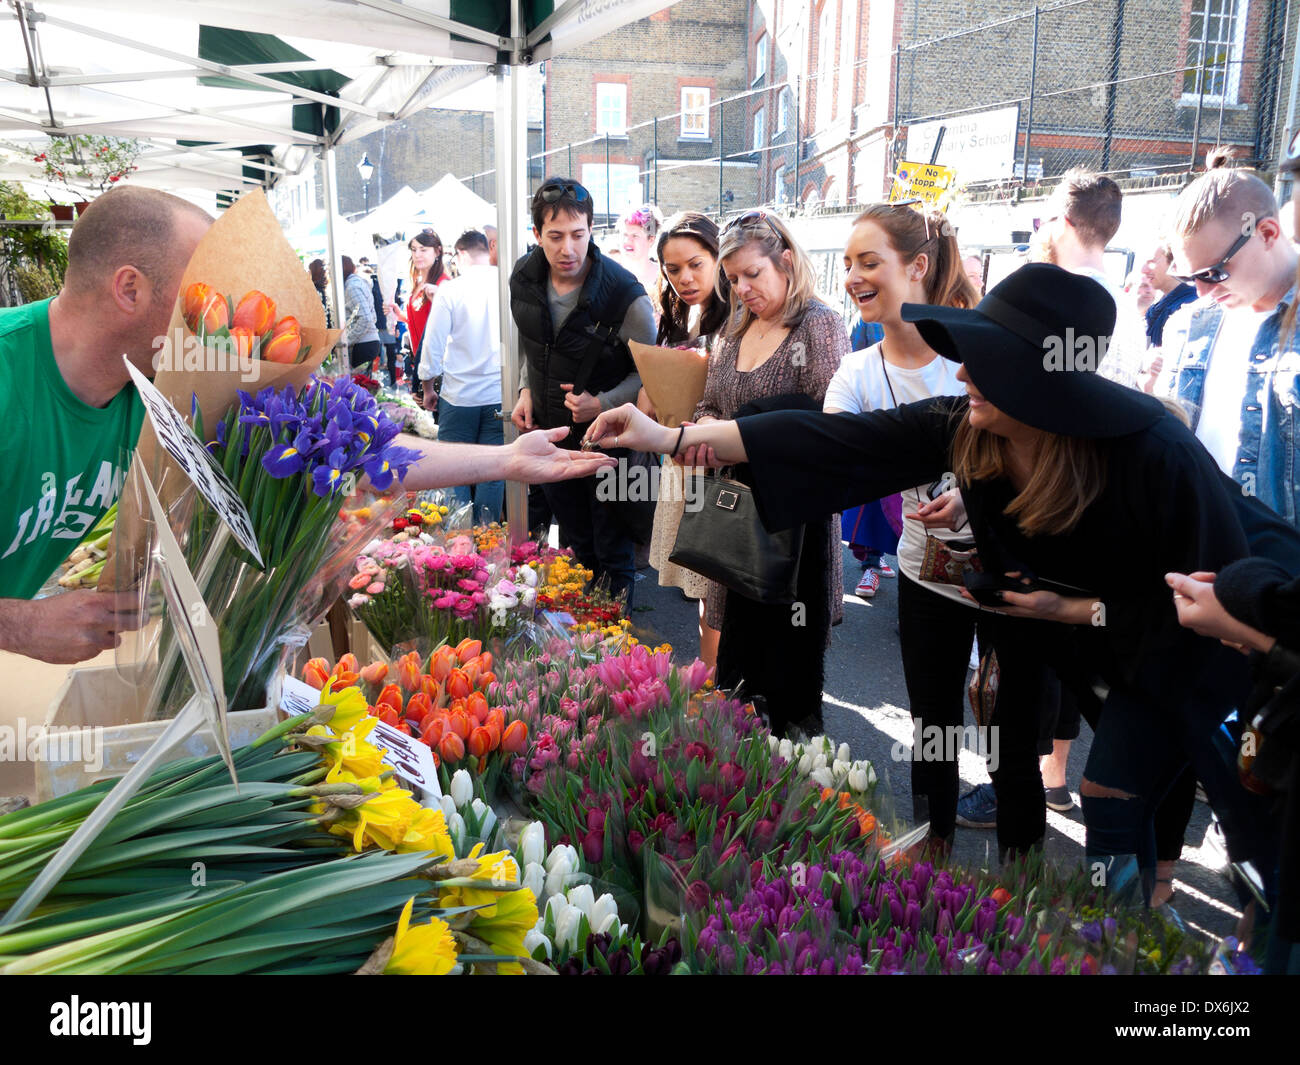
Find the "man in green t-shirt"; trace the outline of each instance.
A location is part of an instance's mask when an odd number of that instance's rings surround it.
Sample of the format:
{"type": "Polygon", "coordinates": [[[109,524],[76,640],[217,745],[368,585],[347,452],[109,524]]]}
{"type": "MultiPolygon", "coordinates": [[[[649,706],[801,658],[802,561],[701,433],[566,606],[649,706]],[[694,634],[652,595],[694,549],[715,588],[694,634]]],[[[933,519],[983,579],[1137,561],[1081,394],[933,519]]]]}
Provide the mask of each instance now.
{"type": "Polygon", "coordinates": [[[115,645],[118,633],[132,626],[131,597],[83,590],[30,600],[120,493],[145,412],[122,359],[123,352],[151,378],[158,339],[165,336],[185,266],[211,221],[206,212],[182,199],[149,188],[123,187],[102,195],[84,212],[71,234],[64,288],[54,299],[0,311],[0,577],[0,648],[53,663],[75,663],[115,645]]]}

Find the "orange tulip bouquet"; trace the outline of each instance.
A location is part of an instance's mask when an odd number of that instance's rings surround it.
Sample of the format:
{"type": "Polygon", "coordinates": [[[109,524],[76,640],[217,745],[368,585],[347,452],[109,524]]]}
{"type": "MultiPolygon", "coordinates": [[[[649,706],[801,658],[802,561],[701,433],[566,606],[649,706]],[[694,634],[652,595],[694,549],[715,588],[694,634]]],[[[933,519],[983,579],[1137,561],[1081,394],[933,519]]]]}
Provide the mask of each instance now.
{"type": "MultiPolygon", "coordinates": [[[[219,630],[224,687],[231,711],[268,705],[285,662],[346,585],[357,553],[393,518],[400,478],[419,453],[397,445],[398,427],[379,410],[373,396],[346,377],[331,383],[312,376],[338,333],[324,329],[322,304],[261,195],[251,193],[226,212],[200,244],[183,277],[170,350],[185,353],[160,367],[155,384],[189,420],[192,430],[224,472],[247,510],[261,562],[232,536],[214,510],[201,500],[142,438],[140,461],[150,462],[172,512],[186,560],[219,630]]],[[[158,673],[146,717],[168,717],[179,711],[192,691],[169,618],[164,618],[158,638],[158,673]]]]}

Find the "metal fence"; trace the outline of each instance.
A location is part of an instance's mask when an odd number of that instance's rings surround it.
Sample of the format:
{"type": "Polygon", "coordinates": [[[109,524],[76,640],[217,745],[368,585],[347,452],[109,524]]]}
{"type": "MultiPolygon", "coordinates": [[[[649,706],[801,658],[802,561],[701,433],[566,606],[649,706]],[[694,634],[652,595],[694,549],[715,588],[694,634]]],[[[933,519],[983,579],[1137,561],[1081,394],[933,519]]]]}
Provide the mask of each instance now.
{"type": "MultiPolygon", "coordinates": [[[[997,112],[1012,112],[1008,161],[996,177],[955,164],[962,195],[979,201],[1041,194],[1066,170],[1078,166],[1110,175],[1128,188],[1179,182],[1201,165],[1210,146],[1232,145],[1242,163],[1270,169],[1288,116],[1290,64],[1300,7],[1262,0],[1189,0],[1190,10],[1166,0],[1067,0],[1028,8],[1022,0],[983,0],[977,9],[984,22],[969,26],[969,5],[900,0],[901,41],[889,56],[888,79],[868,67],[869,84],[888,87],[889,106],[861,87],[865,58],[834,69],[814,69],[799,56],[783,57],[790,75],[709,102],[712,154],[682,162],[662,159],[661,148],[676,147],[680,110],[633,125],[621,135],[594,136],[530,156],[530,187],[552,172],[578,176],[575,160],[605,153],[605,189],[597,195],[597,228],[613,227],[623,206],[653,202],[666,214],[688,207],[723,218],[755,205],[775,206],[792,215],[839,213],[880,197],[900,161],[916,161],[922,128],[957,129],[997,112]],[[610,157],[619,154],[641,158],[635,195],[620,203],[610,157]],[[843,172],[872,138],[888,143],[871,174],[843,172]],[[767,108],[767,128],[759,141],[753,134],[753,114],[761,99],[767,108]],[[823,98],[842,92],[852,84],[853,100],[837,102],[833,120],[823,98]],[[752,167],[754,179],[748,186],[727,173],[738,163],[752,167]],[[673,178],[692,171],[688,194],[673,178]],[[828,188],[830,195],[806,195],[810,187],[828,188]]],[[[462,178],[471,188],[484,189],[492,170],[462,178]]]]}

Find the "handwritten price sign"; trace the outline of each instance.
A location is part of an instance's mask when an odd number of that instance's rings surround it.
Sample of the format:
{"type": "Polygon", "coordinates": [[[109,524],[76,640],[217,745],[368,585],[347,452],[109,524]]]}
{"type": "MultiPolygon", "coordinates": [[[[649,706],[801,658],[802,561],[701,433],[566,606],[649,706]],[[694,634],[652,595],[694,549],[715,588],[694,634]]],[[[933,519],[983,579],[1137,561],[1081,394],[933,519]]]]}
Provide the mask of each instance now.
{"type": "Polygon", "coordinates": [[[249,515],[235,488],[225,473],[182,417],[156,387],[124,356],[129,371],[149,415],[152,426],[159,441],[229,528],[238,542],[262,565],[262,561],[249,515]]]}

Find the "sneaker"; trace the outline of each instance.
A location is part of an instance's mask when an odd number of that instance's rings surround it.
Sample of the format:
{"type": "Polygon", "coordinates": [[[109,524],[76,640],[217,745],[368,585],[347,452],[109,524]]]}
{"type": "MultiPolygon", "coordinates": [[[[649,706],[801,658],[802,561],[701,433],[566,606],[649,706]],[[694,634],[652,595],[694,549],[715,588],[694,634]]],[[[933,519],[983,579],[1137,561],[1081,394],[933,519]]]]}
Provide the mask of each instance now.
{"type": "Polygon", "coordinates": [[[1057,787],[1048,787],[1044,789],[1046,806],[1051,810],[1062,813],[1071,811],[1075,804],[1067,786],[1062,785],[1057,787]]]}
{"type": "Polygon", "coordinates": [[[869,568],[864,570],[863,574],[855,589],[855,594],[862,599],[872,599],[879,588],[880,578],[874,569],[869,568]]]}
{"type": "Polygon", "coordinates": [[[897,574],[896,570],[886,562],[882,559],[874,568],[882,578],[896,578],[897,574]]]}
{"type": "Polygon", "coordinates": [[[996,828],[997,801],[993,785],[989,782],[978,786],[961,798],[957,804],[956,823],[965,827],[987,829],[996,828]]]}

